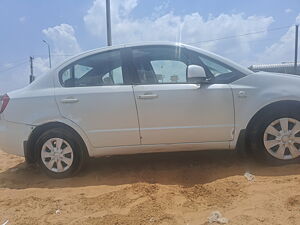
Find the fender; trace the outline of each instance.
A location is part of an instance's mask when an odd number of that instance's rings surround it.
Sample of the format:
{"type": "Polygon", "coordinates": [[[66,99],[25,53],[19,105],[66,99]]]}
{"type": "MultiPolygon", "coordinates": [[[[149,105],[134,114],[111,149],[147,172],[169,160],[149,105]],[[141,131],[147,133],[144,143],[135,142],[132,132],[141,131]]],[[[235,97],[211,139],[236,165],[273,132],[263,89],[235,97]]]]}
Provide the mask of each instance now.
{"type": "Polygon", "coordinates": [[[288,101],[296,102],[300,102],[300,90],[298,85],[300,81],[299,77],[293,76],[289,76],[290,79],[286,79],[288,75],[275,75],[276,79],[272,79],[274,76],[274,74],[262,73],[257,73],[245,77],[230,84],[233,93],[235,112],[235,136],[233,141],[231,143],[229,147],[235,149],[241,130],[246,130],[247,127],[252,118],[259,112],[270,105],[272,105],[288,101]],[[243,96],[238,95],[243,91],[243,96]]]}
{"type": "Polygon", "coordinates": [[[76,131],[78,135],[82,138],[83,141],[86,146],[89,156],[92,157],[95,155],[93,146],[91,144],[86,134],[77,124],[70,120],[66,118],[60,117],[62,118],[49,119],[45,121],[41,122],[42,121],[36,122],[32,125],[34,128],[32,132],[37,128],[48,124],[55,123],[60,123],[65,125],[71,128],[75,131],[76,131]]]}

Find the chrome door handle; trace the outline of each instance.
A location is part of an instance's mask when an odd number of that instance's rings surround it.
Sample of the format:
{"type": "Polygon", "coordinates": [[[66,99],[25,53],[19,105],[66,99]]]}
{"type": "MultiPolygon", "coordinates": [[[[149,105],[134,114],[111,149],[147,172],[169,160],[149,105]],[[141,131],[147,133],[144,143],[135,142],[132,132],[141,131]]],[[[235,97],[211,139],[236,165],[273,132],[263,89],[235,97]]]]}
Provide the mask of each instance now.
{"type": "Polygon", "coordinates": [[[75,98],[64,98],[66,99],[62,99],[61,102],[62,103],[75,103],[79,102],[79,100],[75,98]]]}
{"type": "Polygon", "coordinates": [[[140,95],[139,94],[138,99],[153,99],[158,97],[158,95],[156,94],[149,94],[151,93],[147,94],[146,93],[142,95],[140,95]]]}

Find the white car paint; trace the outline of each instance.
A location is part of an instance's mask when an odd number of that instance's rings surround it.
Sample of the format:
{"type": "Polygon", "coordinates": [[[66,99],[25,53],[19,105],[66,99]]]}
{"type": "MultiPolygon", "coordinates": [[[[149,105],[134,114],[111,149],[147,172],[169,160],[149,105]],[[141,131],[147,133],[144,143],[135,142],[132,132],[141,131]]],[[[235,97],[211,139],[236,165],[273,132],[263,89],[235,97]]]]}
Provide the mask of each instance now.
{"type": "Polygon", "coordinates": [[[92,146],[96,148],[116,146],[117,145],[123,146],[130,145],[139,145],[140,143],[138,119],[131,85],[124,85],[120,86],[104,86],[100,88],[98,87],[82,87],[63,89],[56,89],[56,97],[58,106],[62,116],[70,120],[79,125],[82,129],[86,131],[92,146]],[[63,103],[64,100],[70,98],[70,97],[79,101],[75,104],[69,104],[63,103]]]}
{"type": "Polygon", "coordinates": [[[0,148],[9,153],[24,156],[23,142],[28,140],[32,130],[41,125],[51,122],[60,122],[73,128],[83,139],[91,157],[119,154],[127,154],[151,152],[176,151],[210,149],[235,149],[240,131],[246,128],[252,117],[261,109],[268,104],[282,100],[300,100],[300,79],[296,76],[262,73],[255,73],[229,60],[211,53],[189,46],[176,43],[144,43],[140,45],[125,45],[94,50],[73,57],[23,89],[8,93],[10,101],[6,109],[0,116],[0,148]],[[181,84],[155,85],[135,85],[65,88],[61,86],[58,77],[58,72],[71,63],[83,57],[114,49],[148,45],[164,45],[177,46],[206,55],[223,63],[243,73],[246,76],[228,84],[181,84]],[[73,101],[74,99],[79,101],[75,104],[62,103],[62,101],[73,101]],[[151,94],[147,97],[143,95],[151,94]]]}
{"type": "Polygon", "coordinates": [[[200,85],[193,84],[166,84],[162,85],[134,85],[135,98],[137,99],[137,107],[139,114],[139,118],[142,140],[142,144],[173,144],[175,139],[179,143],[192,143],[229,141],[233,139],[232,135],[234,127],[234,109],[231,89],[228,84],[200,85]],[[140,97],[145,93],[155,93],[158,97],[154,99],[144,99],[140,97]]]}
{"type": "MultiPolygon", "coordinates": [[[[300,77],[296,75],[273,73],[262,72],[258,72],[245,77],[230,84],[232,89],[234,98],[235,106],[235,124],[236,128],[235,133],[239,134],[240,130],[245,129],[250,120],[255,114],[257,112],[265,106],[280,101],[287,100],[291,100],[300,101],[300,91],[299,87],[300,83],[300,77]],[[243,92],[242,96],[239,95],[243,92]]],[[[236,144],[238,136],[236,134],[235,139],[231,144],[231,148],[234,148],[236,144]]]]}

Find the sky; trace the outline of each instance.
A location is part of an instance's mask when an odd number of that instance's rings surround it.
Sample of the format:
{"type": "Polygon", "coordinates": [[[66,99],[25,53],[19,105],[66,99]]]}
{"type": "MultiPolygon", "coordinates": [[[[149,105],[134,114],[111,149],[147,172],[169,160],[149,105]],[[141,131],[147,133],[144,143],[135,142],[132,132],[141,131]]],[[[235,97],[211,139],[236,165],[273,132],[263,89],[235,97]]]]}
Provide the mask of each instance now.
{"type": "MultiPolygon", "coordinates": [[[[130,43],[148,41],[175,41],[193,45],[213,52],[235,61],[245,66],[254,64],[292,62],[294,57],[295,24],[300,24],[300,7],[299,0],[254,0],[250,1],[230,0],[223,1],[219,0],[127,0],[111,0],[112,28],[112,34],[113,44],[130,43]]],[[[33,67],[35,76],[41,76],[49,71],[48,52],[47,47],[42,40],[46,40],[50,44],[53,68],[67,58],[84,51],[105,46],[106,36],[105,0],[23,0],[0,0],[0,25],[1,29],[0,42],[0,95],[5,93],[28,85],[29,79],[29,56],[34,56],[33,67]]]]}

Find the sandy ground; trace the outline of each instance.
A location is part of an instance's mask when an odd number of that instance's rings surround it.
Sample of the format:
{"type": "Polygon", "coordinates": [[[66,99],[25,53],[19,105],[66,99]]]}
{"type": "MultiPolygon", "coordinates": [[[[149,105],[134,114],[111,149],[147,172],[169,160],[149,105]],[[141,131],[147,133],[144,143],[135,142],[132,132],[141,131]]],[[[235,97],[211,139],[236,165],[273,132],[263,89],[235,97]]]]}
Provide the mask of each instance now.
{"type": "Polygon", "coordinates": [[[282,224],[287,225],[300,224],[300,164],[276,167],[269,167],[260,165],[252,161],[242,161],[231,151],[208,151],[184,153],[155,154],[111,157],[91,160],[87,169],[76,177],[63,180],[53,180],[42,174],[38,169],[27,167],[22,158],[6,154],[0,151],[0,225],[9,219],[8,224],[105,224],[126,225],[147,224],[196,225],[209,224],[207,219],[212,211],[219,210],[225,218],[229,218],[229,224],[241,225],[264,224],[282,224]],[[250,182],[243,176],[246,170],[255,175],[255,180],[250,182]]]}

